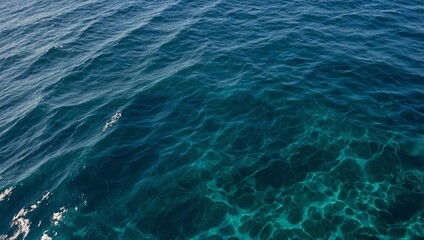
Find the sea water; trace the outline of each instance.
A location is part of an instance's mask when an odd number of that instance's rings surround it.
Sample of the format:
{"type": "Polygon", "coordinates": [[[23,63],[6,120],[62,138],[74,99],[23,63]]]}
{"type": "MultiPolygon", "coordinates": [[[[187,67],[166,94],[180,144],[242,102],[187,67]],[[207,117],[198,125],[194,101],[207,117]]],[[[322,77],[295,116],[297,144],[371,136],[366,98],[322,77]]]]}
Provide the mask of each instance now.
{"type": "Polygon", "coordinates": [[[19,0],[2,2],[0,8],[0,239],[358,239],[423,239],[424,232],[424,4],[419,0],[371,1],[308,1],[304,0],[284,1],[185,0],[145,1],[90,0],[86,1],[19,0]]]}

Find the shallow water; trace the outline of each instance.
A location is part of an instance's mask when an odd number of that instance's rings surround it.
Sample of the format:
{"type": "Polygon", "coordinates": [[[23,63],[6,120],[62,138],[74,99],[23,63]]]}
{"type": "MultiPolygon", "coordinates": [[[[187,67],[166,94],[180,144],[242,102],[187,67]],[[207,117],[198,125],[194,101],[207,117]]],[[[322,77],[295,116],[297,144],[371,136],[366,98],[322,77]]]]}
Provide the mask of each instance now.
{"type": "Polygon", "coordinates": [[[0,15],[0,239],[243,239],[387,239],[396,238],[419,239],[424,237],[424,29],[424,7],[420,1],[290,1],[184,1],[71,1],[3,1],[0,15]]]}

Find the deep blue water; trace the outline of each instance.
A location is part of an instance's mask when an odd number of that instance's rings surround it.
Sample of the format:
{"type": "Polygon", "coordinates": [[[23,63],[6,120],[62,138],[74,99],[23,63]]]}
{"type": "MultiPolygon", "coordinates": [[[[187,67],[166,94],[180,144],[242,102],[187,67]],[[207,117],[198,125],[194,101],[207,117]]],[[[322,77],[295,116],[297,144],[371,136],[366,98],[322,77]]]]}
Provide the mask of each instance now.
{"type": "Polygon", "coordinates": [[[0,2],[0,239],[357,239],[424,239],[424,4],[420,0],[332,1],[238,1],[230,0],[130,1],[98,0],[88,1],[19,0],[0,2]]]}

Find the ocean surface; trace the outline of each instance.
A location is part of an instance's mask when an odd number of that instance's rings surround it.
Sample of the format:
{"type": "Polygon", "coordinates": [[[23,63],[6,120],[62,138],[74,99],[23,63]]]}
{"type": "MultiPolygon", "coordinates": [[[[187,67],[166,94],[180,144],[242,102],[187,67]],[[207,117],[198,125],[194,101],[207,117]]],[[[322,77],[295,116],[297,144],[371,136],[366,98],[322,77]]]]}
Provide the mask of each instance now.
{"type": "Polygon", "coordinates": [[[181,0],[147,1],[88,0],[84,1],[22,0],[0,2],[0,239],[164,239],[227,240],[262,239],[424,239],[424,6],[421,0],[289,1],[181,0]]]}

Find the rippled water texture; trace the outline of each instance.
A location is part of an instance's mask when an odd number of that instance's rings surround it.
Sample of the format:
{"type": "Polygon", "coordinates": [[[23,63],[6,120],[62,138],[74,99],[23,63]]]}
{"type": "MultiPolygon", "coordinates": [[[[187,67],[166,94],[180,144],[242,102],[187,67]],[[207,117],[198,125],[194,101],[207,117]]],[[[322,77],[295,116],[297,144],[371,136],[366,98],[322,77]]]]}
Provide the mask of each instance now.
{"type": "Polygon", "coordinates": [[[424,233],[424,5],[418,0],[372,1],[230,1],[127,1],[101,0],[85,1],[19,0],[1,2],[0,14],[0,239],[326,239],[423,239],[424,233]]]}

